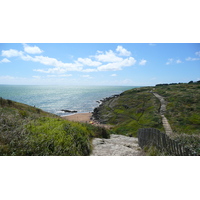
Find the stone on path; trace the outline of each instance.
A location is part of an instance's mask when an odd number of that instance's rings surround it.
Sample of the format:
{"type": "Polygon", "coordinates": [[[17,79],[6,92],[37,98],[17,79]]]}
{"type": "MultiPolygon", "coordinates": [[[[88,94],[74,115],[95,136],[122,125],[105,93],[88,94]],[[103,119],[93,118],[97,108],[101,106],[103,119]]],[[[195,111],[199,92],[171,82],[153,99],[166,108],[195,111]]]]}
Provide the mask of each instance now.
{"type": "Polygon", "coordinates": [[[143,153],[141,153],[141,149],[138,144],[138,140],[137,138],[120,135],[111,134],[110,139],[97,138],[93,139],[93,151],[91,155],[92,156],[139,156],[143,153]]]}

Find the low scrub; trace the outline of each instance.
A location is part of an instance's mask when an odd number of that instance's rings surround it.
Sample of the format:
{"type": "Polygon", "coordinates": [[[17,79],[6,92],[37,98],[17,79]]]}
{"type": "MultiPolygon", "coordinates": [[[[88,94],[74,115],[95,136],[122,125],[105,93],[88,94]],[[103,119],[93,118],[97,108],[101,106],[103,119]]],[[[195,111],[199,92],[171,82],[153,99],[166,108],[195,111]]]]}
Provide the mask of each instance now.
{"type": "Polygon", "coordinates": [[[196,153],[196,155],[200,155],[200,133],[199,135],[195,135],[179,134],[174,134],[173,137],[174,140],[185,147],[191,150],[191,151],[196,153]]]}
{"type": "Polygon", "coordinates": [[[95,127],[89,124],[74,122],[67,121],[55,115],[48,113],[36,108],[27,105],[5,100],[1,98],[0,101],[0,155],[31,156],[85,156],[90,154],[92,150],[91,142],[92,138],[97,137],[110,138],[110,133],[106,129],[99,127],[95,127]]]}
{"type": "Polygon", "coordinates": [[[167,102],[168,102],[167,107],[167,111],[165,116],[166,116],[174,132],[182,134],[183,133],[191,135],[194,134],[199,135],[200,131],[200,95],[199,84],[195,83],[191,83],[187,84],[166,85],[164,85],[157,87],[156,87],[155,91],[164,97],[167,102]]]}
{"type": "Polygon", "coordinates": [[[151,128],[149,127],[160,129],[158,130],[163,130],[161,118],[159,111],[160,104],[158,99],[153,95],[149,91],[153,88],[147,87],[143,88],[137,88],[123,92],[120,96],[110,99],[102,104],[96,110],[95,116],[97,120],[104,123],[114,125],[113,131],[118,134],[121,134],[129,136],[136,136],[139,128],[151,128]]]}

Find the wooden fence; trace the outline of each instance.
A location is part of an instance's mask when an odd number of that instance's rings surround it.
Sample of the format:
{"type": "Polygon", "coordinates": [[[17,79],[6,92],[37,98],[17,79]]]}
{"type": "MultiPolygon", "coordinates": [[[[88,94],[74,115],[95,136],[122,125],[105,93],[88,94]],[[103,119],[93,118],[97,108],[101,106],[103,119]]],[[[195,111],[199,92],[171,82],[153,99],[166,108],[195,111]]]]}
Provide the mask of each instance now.
{"type": "Polygon", "coordinates": [[[152,128],[143,128],[138,130],[138,142],[140,147],[143,148],[146,146],[150,146],[152,145],[157,147],[161,152],[165,152],[170,155],[179,156],[196,156],[197,154],[189,149],[180,144],[172,139],[164,133],[163,133],[156,129],[152,128]]]}

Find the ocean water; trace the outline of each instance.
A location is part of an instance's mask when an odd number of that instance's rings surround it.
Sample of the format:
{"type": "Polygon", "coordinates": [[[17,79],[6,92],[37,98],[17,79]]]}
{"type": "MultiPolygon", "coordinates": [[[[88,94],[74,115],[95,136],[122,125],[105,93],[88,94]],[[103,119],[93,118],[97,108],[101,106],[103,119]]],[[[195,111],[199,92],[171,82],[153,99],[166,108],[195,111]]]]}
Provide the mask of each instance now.
{"type": "Polygon", "coordinates": [[[97,101],[110,96],[117,94],[119,94],[124,91],[134,88],[136,87],[132,86],[36,86],[4,85],[0,85],[0,97],[16,101],[22,103],[37,107],[45,111],[62,116],[70,114],[64,112],[60,110],[64,109],[71,110],[75,110],[79,113],[92,112],[94,108],[99,105],[97,101]]]}

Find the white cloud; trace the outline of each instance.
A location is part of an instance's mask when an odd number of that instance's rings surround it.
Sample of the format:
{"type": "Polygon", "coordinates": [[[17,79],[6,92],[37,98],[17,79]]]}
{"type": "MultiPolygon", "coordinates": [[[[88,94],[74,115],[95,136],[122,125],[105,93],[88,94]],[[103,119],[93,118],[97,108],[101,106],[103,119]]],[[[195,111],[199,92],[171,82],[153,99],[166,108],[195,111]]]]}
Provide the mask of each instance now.
{"type": "Polygon", "coordinates": [[[170,60],[169,58],[167,63],[166,61],[166,65],[172,64],[173,60],[171,57],[170,60]]]}
{"type": "Polygon", "coordinates": [[[12,62],[6,58],[5,58],[1,60],[0,63],[7,63],[12,62]]]}
{"type": "Polygon", "coordinates": [[[85,59],[81,58],[77,58],[79,59],[77,61],[85,65],[90,66],[94,66],[95,67],[101,65],[101,62],[96,61],[92,61],[92,60],[88,58],[83,58],[85,59]]]}
{"type": "Polygon", "coordinates": [[[90,77],[90,75],[81,75],[81,77],[90,77]]]}
{"type": "Polygon", "coordinates": [[[147,60],[142,59],[139,63],[139,65],[145,65],[147,61],[147,60]]]}
{"type": "Polygon", "coordinates": [[[178,64],[183,63],[180,59],[174,60],[176,59],[171,58],[167,60],[169,61],[165,63],[167,64],[166,65],[174,64],[178,64]]]}
{"type": "Polygon", "coordinates": [[[200,50],[199,52],[195,52],[195,55],[200,56],[200,50]]]}
{"type": "Polygon", "coordinates": [[[1,79],[9,80],[7,79],[11,80],[9,79],[15,79],[15,77],[11,76],[0,76],[0,80],[1,79]]]}
{"type": "Polygon", "coordinates": [[[121,56],[130,56],[131,54],[131,52],[126,50],[126,49],[121,46],[117,46],[117,47],[116,51],[119,52],[120,57],[121,56]]]}
{"type": "Polygon", "coordinates": [[[194,58],[188,57],[187,59],[186,57],[186,61],[195,61],[200,60],[200,58],[194,58]]]}
{"type": "Polygon", "coordinates": [[[123,67],[125,67],[133,65],[137,62],[136,61],[133,57],[129,57],[129,58],[123,60],[123,58],[121,62],[109,63],[105,65],[103,65],[97,68],[99,72],[100,71],[115,71],[122,70],[123,67]]]}
{"type": "MultiPolygon", "coordinates": [[[[81,71],[82,69],[83,64],[77,62],[73,63],[63,63],[62,61],[58,61],[56,58],[52,58],[43,56],[37,56],[33,57],[29,55],[23,55],[25,54],[21,51],[18,51],[14,49],[9,49],[11,50],[2,50],[2,56],[10,57],[19,56],[22,60],[27,61],[39,62],[40,63],[46,65],[53,66],[56,68],[51,68],[47,70],[42,69],[34,70],[35,71],[46,73],[64,73],[67,71],[81,71]]],[[[5,59],[4,62],[6,61],[5,59]]],[[[96,62],[95,64],[97,64],[96,62]]]]}
{"type": "Polygon", "coordinates": [[[183,62],[179,59],[177,60],[176,61],[177,64],[179,64],[183,62]]]}
{"type": "MultiPolygon", "coordinates": [[[[200,60],[200,58],[193,58],[189,57],[184,60],[189,61],[195,61],[200,60]]],[[[195,51],[195,55],[196,55],[200,57],[200,51],[196,52],[195,51]]]]}
{"type": "Polygon", "coordinates": [[[128,57],[130,58],[125,59],[121,62],[120,62],[123,68],[125,66],[130,66],[135,64],[136,62],[136,60],[132,57],[128,57]]]}
{"type": "Polygon", "coordinates": [[[32,56],[28,55],[22,55],[20,56],[22,60],[27,61],[34,61],[34,58],[32,56]]]}
{"type": "MultiPolygon", "coordinates": [[[[34,69],[33,71],[44,73],[48,73],[63,74],[69,71],[91,72],[104,71],[115,71],[122,70],[124,66],[125,67],[131,66],[135,64],[137,62],[136,61],[133,57],[129,57],[125,59],[119,56],[129,56],[131,53],[121,46],[117,46],[116,51],[119,53],[114,52],[111,50],[103,52],[104,51],[97,51],[97,54],[92,56],[88,56],[88,58],[80,58],[80,57],[72,63],[65,63],[56,59],[51,57],[38,55],[39,56],[32,56],[25,53],[35,54],[38,53],[42,53],[42,50],[38,48],[40,47],[34,46],[30,46],[26,44],[23,44],[25,52],[20,51],[13,49],[7,50],[3,50],[2,52],[2,56],[10,57],[17,56],[23,60],[26,61],[38,62],[44,65],[51,66],[50,68],[46,68],[34,69]],[[84,66],[89,66],[94,68],[86,68],[85,70],[84,66]],[[101,63],[104,62],[104,64],[101,63]]],[[[1,61],[7,62],[5,61],[9,62],[10,61],[6,58],[1,61]]],[[[144,61],[143,59],[143,66],[146,62],[145,59],[144,61]]]]}
{"type": "Polygon", "coordinates": [[[56,60],[58,59],[42,56],[36,56],[33,58],[31,58],[32,61],[41,63],[45,65],[56,66],[56,67],[60,67],[64,65],[64,63],[61,63],[63,62],[56,60]]]}
{"type": "Polygon", "coordinates": [[[36,62],[43,63],[41,64],[53,66],[56,68],[50,68],[46,70],[42,69],[37,69],[33,71],[36,71],[46,73],[64,73],[68,71],[81,71],[82,69],[82,64],[78,63],[79,62],[73,63],[64,63],[61,61],[56,60],[58,59],[48,57],[40,56],[30,57],[32,56],[26,56],[22,58],[25,60],[30,60],[36,62]]]}
{"type": "Polygon", "coordinates": [[[120,64],[118,63],[108,63],[108,64],[100,66],[99,68],[98,66],[98,71],[115,71],[122,70],[122,68],[120,64]]]}
{"type": "Polygon", "coordinates": [[[91,78],[89,79],[93,78],[89,75],[81,75],[81,77],[86,78],[91,78]]]}
{"type": "Polygon", "coordinates": [[[112,77],[116,77],[118,75],[116,74],[111,74],[112,77]]]}
{"type": "Polygon", "coordinates": [[[24,48],[24,50],[26,53],[33,54],[39,54],[43,52],[44,51],[39,48],[40,47],[34,46],[30,46],[26,44],[23,44],[24,48]]]}
{"type": "Polygon", "coordinates": [[[87,68],[89,69],[84,69],[80,71],[84,72],[97,72],[99,70],[95,69],[87,68]]]}
{"type": "Polygon", "coordinates": [[[50,68],[46,70],[44,69],[36,69],[32,70],[35,71],[43,73],[59,73],[57,74],[65,73],[69,70],[64,68],[60,68],[54,67],[56,68],[50,68]]]}
{"type": "Polygon", "coordinates": [[[22,51],[18,51],[14,49],[9,49],[11,50],[2,50],[2,56],[8,57],[12,57],[21,56],[23,55],[23,52],[22,51]]]}
{"type": "Polygon", "coordinates": [[[114,52],[112,50],[108,50],[110,51],[106,51],[104,54],[102,53],[91,57],[95,57],[98,61],[103,62],[119,62],[123,60],[121,57],[116,56],[114,52]]]}
{"type": "Polygon", "coordinates": [[[54,78],[57,77],[55,78],[60,77],[71,77],[73,75],[71,74],[63,74],[61,75],[48,75],[46,76],[50,78],[54,78]]]}
{"type": "Polygon", "coordinates": [[[71,77],[73,75],[71,74],[62,74],[64,75],[59,75],[59,77],[71,77]]]}

